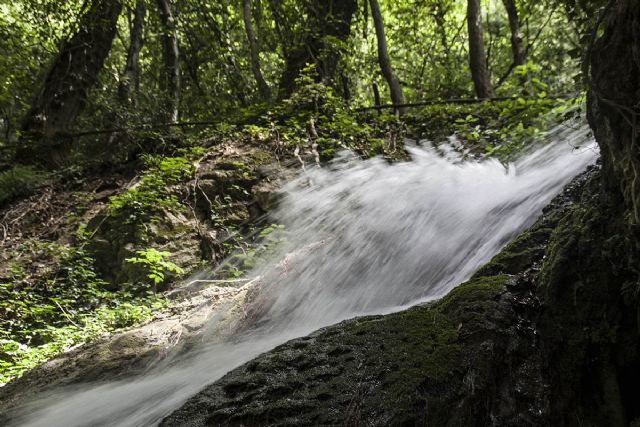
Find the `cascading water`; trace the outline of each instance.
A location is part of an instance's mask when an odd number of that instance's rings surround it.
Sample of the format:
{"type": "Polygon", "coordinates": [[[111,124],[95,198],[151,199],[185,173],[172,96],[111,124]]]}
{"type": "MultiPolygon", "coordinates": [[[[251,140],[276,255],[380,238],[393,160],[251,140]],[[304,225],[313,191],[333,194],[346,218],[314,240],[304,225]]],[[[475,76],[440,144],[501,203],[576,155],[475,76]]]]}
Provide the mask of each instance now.
{"type": "MultiPolygon", "coordinates": [[[[345,157],[326,168],[313,170],[289,184],[285,189],[286,196],[273,219],[285,226],[286,241],[272,258],[283,260],[254,270],[250,275],[262,277],[253,299],[254,312],[249,323],[230,336],[210,335],[207,342],[186,353],[168,358],[140,377],[107,383],[82,385],[52,393],[24,408],[25,416],[16,425],[35,426],[153,426],[203,387],[243,363],[285,341],[358,315],[390,312],[444,295],[497,253],[506,242],[533,222],[543,208],[559,190],[598,156],[586,126],[577,129],[559,127],[550,133],[550,143],[524,156],[506,169],[497,160],[461,161],[449,153],[444,156],[432,148],[408,148],[414,161],[390,165],[382,159],[359,160],[345,157]]],[[[218,318],[210,320],[210,330],[215,330],[218,318]]]]}

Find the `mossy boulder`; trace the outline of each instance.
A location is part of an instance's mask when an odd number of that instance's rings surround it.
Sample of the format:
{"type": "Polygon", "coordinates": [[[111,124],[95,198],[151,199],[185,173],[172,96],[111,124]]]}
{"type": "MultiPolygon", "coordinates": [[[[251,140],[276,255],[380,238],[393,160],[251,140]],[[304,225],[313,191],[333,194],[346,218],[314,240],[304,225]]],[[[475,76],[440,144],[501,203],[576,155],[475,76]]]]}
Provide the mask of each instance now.
{"type": "MultiPolygon", "coordinates": [[[[117,289],[128,283],[145,282],[147,271],[139,265],[133,265],[125,260],[136,255],[136,251],[151,248],[170,252],[172,261],[188,273],[197,268],[203,261],[216,262],[228,255],[222,245],[229,237],[230,229],[237,230],[248,224],[256,223],[268,209],[275,207],[277,198],[275,194],[281,182],[280,174],[285,175],[284,169],[278,166],[274,153],[252,144],[237,142],[228,142],[214,148],[203,157],[194,169],[193,175],[185,176],[183,181],[166,186],[167,193],[174,197],[176,202],[166,206],[147,207],[154,212],[144,212],[144,221],[125,210],[115,213],[107,208],[93,217],[87,227],[92,236],[87,246],[95,257],[97,270],[110,284],[111,288],[117,289]],[[254,193],[253,188],[268,188],[269,194],[254,193]],[[261,195],[258,201],[253,197],[261,195]]],[[[163,285],[168,287],[174,279],[169,273],[163,285]]]]}
{"type": "Polygon", "coordinates": [[[284,344],[233,371],[200,392],[163,422],[163,426],[364,425],[514,426],[625,426],[640,420],[640,410],[637,404],[637,386],[640,382],[640,343],[636,300],[638,255],[627,236],[623,204],[614,196],[602,192],[598,168],[593,168],[578,178],[546,208],[540,219],[465,283],[438,301],[390,315],[353,319],[284,344]]]}
{"type": "Polygon", "coordinates": [[[483,405],[481,396],[494,385],[494,378],[499,372],[480,368],[487,365],[494,353],[507,351],[511,326],[504,321],[513,315],[508,296],[505,292],[508,275],[472,280],[457,289],[440,302],[389,315],[360,318],[322,330],[310,336],[289,342],[235,370],[188,402],[182,409],[164,421],[164,425],[337,425],[349,420],[366,420],[375,425],[395,425],[412,424],[416,417],[437,421],[435,425],[450,425],[445,422],[454,406],[468,408],[460,413],[460,422],[470,426],[475,407],[483,405]],[[439,408],[435,413],[429,408],[439,408]]]}
{"type": "MultiPolygon", "coordinates": [[[[543,317],[554,310],[545,306],[546,286],[540,281],[547,276],[548,241],[555,241],[575,212],[584,208],[576,199],[590,203],[597,171],[593,169],[577,179],[550,204],[536,224],[516,239],[467,282],[457,287],[441,300],[389,315],[353,319],[284,344],[231,372],[199,393],[163,422],[163,426],[362,425],[422,425],[457,426],[552,425],[558,404],[549,392],[555,388],[554,378],[548,375],[551,364],[546,341],[540,331],[543,317]]],[[[567,388],[576,382],[568,378],[567,388]]],[[[566,301],[553,301],[561,307],[566,301]]]]}

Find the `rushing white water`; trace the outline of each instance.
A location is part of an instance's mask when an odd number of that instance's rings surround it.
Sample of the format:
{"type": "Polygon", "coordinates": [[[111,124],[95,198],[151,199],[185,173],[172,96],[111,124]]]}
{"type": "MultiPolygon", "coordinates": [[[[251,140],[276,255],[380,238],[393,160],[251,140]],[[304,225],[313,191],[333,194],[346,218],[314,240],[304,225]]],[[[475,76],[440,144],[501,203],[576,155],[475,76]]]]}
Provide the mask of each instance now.
{"type": "MultiPolygon", "coordinates": [[[[444,157],[432,148],[409,148],[413,161],[390,165],[382,159],[359,160],[344,158],[328,167],[311,171],[288,185],[281,208],[274,215],[274,221],[285,225],[287,241],[274,259],[285,258],[284,262],[254,270],[253,275],[262,275],[264,283],[257,298],[262,310],[256,312],[252,325],[228,339],[216,338],[185,355],[177,356],[153,368],[144,376],[117,382],[83,385],[54,393],[26,408],[27,416],[18,425],[55,427],[90,426],[145,426],[155,424],[195,393],[230,370],[281,343],[345,319],[364,314],[386,313],[441,296],[468,277],[495,254],[510,239],[533,222],[541,210],[568,181],[596,159],[597,152],[586,127],[575,129],[560,127],[552,132],[549,144],[526,155],[506,169],[497,160],[459,162],[450,152],[444,157]]],[[[218,320],[211,319],[212,329],[218,320]]]]}

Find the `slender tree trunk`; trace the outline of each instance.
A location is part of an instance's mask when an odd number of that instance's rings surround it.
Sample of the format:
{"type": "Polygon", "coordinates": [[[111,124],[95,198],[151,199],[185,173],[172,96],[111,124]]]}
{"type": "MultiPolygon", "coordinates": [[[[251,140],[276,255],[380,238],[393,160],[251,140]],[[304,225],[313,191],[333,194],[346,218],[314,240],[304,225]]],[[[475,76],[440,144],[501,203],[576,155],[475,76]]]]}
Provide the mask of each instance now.
{"type": "Polygon", "coordinates": [[[513,61],[513,67],[524,65],[525,61],[525,51],[523,45],[523,37],[520,29],[520,25],[517,7],[515,0],[502,0],[504,6],[508,15],[511,37],[511,42],[513,61]]]}
{"type": "Polygon", "coordinates": [[[260,94],[263,99],[268,99],[270,96],[270,91],[268,86],[264,79],[261,69],[259,54],[259,48],[257,39],[254,32],[251,20],[251,0],[242,0],[243,18],[249,44],[252,71],[257,83],[260,94]]]}
{"type": "Polygon", "coordinates": [[[145,0],[137,0],[134,12],[134,17],[130,32],[130,42],[127,54],[126,64],[120,82],[118,89],[118,96],[122,104],[129,104],[132,102],[132,96],[134,89],[137,89],[139,81],[139,57],[143,42],[144,23],[146,12],[146,5],[145,0]]]}
{"type": "Polygon", "coordinates": [[[449,45],[447,37],[447,31],[445,21],[445,17],[446,11],[443,0],[438,0],[437,2],[433,3],[432,8],[433,12],[433,16],[437,26],[441,41],[442,48],[445,52],[449,52],[449,45]]]}
{"type": "MultiPolygon", "coordinates": [[[[382,73],[387,81],[390,91],[391,99],[394,104],[404,104],[404,98],[402,89],[399,81],[392,66],[390,58],[388,53],[386,40],[384,32],[384,24],[379,4],[377,0],[369,0],[376,33],[378,52],[378,59],[382,73]]],[[[407,108],[402,107],[398,110],[402,115],[407,108]]]]}
{"type": "Polygon", "coordinates": [[[495,96],[489,73],[484,45],[480,4],[480,0],[468,0],[467,6],[467,17],[469,40],[469,56],[471,73],[475,88],[478,98],[490,98],[495,96]]]}
{"type": "Polygon", "coordinates": [[[246,93],[245,89],[247,85],[243,77],[233,54],[233,48],[230,44],[230,40],[226,34],[226,19],[223,12],[223,22],[224,28],[220,27],[215,14],[218,12],[203,8],[201,11],[201,15],[204,19],[210,31],[216,38],[223,53],[221,55],[225,63],[224,70],[230,87],[242,106],[246,106],[246,93]]]}
{"type": "Polygon", "coordinates": [[[368,18],[369,14],[368,9],[368,1],[366,0],[362,2],[363,23],[362,21],[362,34],[365,40],[368,36],[368,18]]]}
{"type": "Polygon", "coordinates": [[[88,93],[97,81],[98,76],[111,49],[112,42],[116,33],[116,25],[122,6],[118,0],[94,0],[88,10],[80,19],[78,32],[62,45],[60,50],[50,67],[42,85],[22,123],[23,139],[24,146],[17,153],[18,161],[33,161],[33,157],[37,152],[37,157],[50,167],[54,167],[65,161],[66,154],[70,148],[70,140],[61,136],[68,131],[85,106],[88,93]]]}
{"type": "Polygon", "coordinates": [[[169,0],[157,0],[160,19],[163,26],[163,44],[165,75],[165,81],[168,99],[167,106],[168,119],[171,124],[177,122],[179,114],[180,90],[180,68],[178,40],[175,20],[173,16],[169,0]]]}
{"type": "Polygon", "coordinates": [[[374,97],[374,105],[376,106],[380,106],[381,104],[381,98],[379,89],[378,84],[374,81],[372,84],[372,89],[374,97]]]}
{"type": "MultiPolygon", "coordinates": [[[[146,0],[137,0],[135,6],[133,20],[130,27],[130,37],[125,66],[118,85],[118,93],[117,97],[121,108],[108,112],[107,121],[113,129],[121,129],[126,126],[124,113],[128,112],[128,108],[134,103],[134,92],[139,88],[139,57],[143,42],[144,24],[147,9],[146,0]]],[[[121,142],[125,142],[124,134],[119,130],[111,133],[108,138],[106,148],[109,151],[104,153],[110,158],[115,154],[121,142]]]]}

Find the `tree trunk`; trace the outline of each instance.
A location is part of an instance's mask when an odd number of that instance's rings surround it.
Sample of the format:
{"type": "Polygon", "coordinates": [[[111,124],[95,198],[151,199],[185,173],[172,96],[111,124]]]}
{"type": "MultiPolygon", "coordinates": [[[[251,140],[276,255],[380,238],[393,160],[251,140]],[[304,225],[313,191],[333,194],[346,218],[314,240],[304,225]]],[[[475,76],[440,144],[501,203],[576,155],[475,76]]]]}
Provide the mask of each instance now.
{"type": "Polygon", "coordinates": [[[78,32],[62,45],[58,54],[51,64],[43,84],[22,123],[23,136],[22,140],[25,145],[18,150],[17,157],[18,161],[32,161],[35,155],[51,168],[64,162],[70,146],[70,140],[61,136],[69,130],[84,107],[88,93],[97,81],[98,76],[111,49],[112,42],[115,36],[117,20],[122,8],[121,2],[114,0],[93,0],[90,7],[80,20],[78,32]]]}
{"type": "Polygon", "coordinates": [[[443,0],[439,0],[434,2],[432,6],[432,13],[437,26],[441,41],[442,49],[443,47],[444,52],[449,52],[449,45],[447,37],[447,32],[445,20],[446,9],[443,0]]]}
{"type": "Polygon", "coordinates": [[[261,69],[259,54],[259,48],[257,39],[254,32],[251,20],[251,0],[242,0],[243,18],[249,44],[250,51],[251,67],[262,99],[270,99],[270,91],[268,86],[264,79],[261,69]]]}
{"type": "Polygon", "coordinates": [[[640,241],[640,170],[640,149],[638,125],[640,98],[640,3],[636,0],[619,0],[614,2],[609,15],[605,31],[592,48],[590,56],[591,80],[588,102],[589,120],[601,149],[605,182],[608,189],[620,193],[624,199],[629,215],[627,219],[633,226],[636,236],[640,241]]]}
{"type": "Polygon", "coordinates": [[[480,0],[468,0],[467,6],[467,17],[469,41],[469,51],[470,69],[476,92],[478,98],[490,98],[495,96],[489,73],[484,45],[481,14],[480,0]]]}
{"type": "Polygon", "coordinates": [[[127,54],[126,64],[120,82],[118,89],[118,95],[122,104],[130,104],[132,101],[132,95],[134,88],[137,89],[139,81],[139,57],[143,42],[144,23],[146,12],[146,5],[145,0],[138,0],[134,12],[134,17],[130,32],[130,42],[127,54]]]}
{"type": "Polygon", "coordinates": [[[173,16],[169,0],[157,0],[158,4],[160,18],[163,28],[163,45],[165,76],[165,85],[168,99],[166,108],[169,122],[173,123],[177,122],[179,113],[180,89],[180,69],[178,40],[175,20],[173,16]]]}
{"type": "Polygon", "coordinates": [[[217,11],[222,14],[223,26],[221,29],[215,15],[211,14],[209,10],[202,10],[202,14],[210,30],[216,38],[223,52],[222,56],[226,65],[224,69],[226,75],[230,86],[238,100],[241,106],[247,106],[246,95],[246,83],[236,60],[232,45],[228,35],[228,21],[226,16],[227,12],[223,11],[217,11]]]}
{"type": "Polygon", "coordinates": [[[520,29],[520,25],[517,7],[515,1],[516,0],[502,0],[504,6],[507,12],[511,36],[511,42],[513,62],[514,67],[523,65],[525,62],[525,52],[523,46],[523,38],[520,29]]]}
{"type": "MultiPolygon", "coordinates": [[[[337,70],[341,52],[333,46],[327,45],[326,40],[335,39],[345,42],[350,34],[352,18],[357,9],[357,0],[309,0],[308,8],[307,26],[308,30],[301,43],[285,50],[285,69],[280,79],[279,92],[279,98],[287,98],[296,88],[295,81],[304,67],[308,64],[315,64],[320,78],[326,82],[333,82],[337,70]]],[[[283,46],[292,41],[282,40],[283,46]]]]}
{"type": "MultiPolygon", "coordinates": [[[[377,38],[378,55],[378,59],[382,73],[387,81],[390,91],[391,99],[394,104],[404,104],[404,97],[400,83],[393,69],[390,58],[388,53],[386,40],[384,32],[384,24],[379,4],[377,0],[369,0],[377,38]]],[[[402,114],[405,112],[406,108],[402,107],[397,110],[402,114]]]]}

